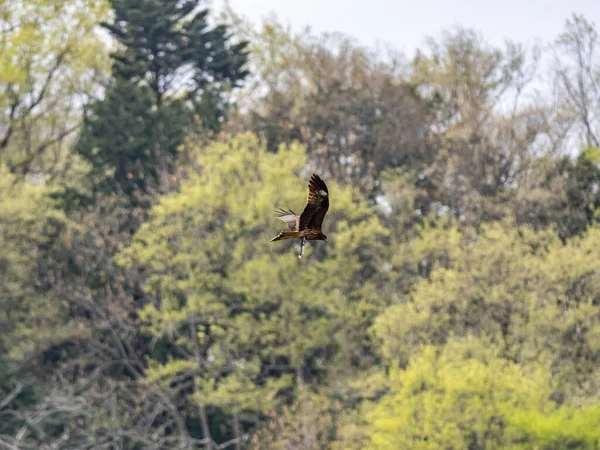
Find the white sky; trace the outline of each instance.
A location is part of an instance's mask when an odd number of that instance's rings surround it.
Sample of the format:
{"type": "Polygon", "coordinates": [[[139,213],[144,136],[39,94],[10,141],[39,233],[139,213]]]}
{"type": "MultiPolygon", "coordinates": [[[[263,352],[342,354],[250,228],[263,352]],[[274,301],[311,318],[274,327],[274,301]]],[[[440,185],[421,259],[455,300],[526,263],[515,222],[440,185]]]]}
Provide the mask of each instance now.
{"type": "MultiPolygon", "coordinates": [[[[507,0],[495,1],[473,0],[400,0],[396,1],[376,0],[359,1],[355,0],[228,0],[234,10],[256,24],[271,13],[275,13],[283,24],[292,26],[293,31],[299,31],[307,25],[317,32],[341,32],[355,38],[364,45],[372,46],[378,44],[389,45],[411,57],[416,47],[423,47],[424,39],[429,36],[438,36],[440,32],[456,25],[477,28],[490,43],[499,44],[506,38],[525,43],[538,39],[543,43],[551,41],[562,31],[565,21],[574,12],[581,14],[598,26],[600,21],[600,0],[507,0]]],[[[226,0],[212,0],[217,10],[226,0]]]]}

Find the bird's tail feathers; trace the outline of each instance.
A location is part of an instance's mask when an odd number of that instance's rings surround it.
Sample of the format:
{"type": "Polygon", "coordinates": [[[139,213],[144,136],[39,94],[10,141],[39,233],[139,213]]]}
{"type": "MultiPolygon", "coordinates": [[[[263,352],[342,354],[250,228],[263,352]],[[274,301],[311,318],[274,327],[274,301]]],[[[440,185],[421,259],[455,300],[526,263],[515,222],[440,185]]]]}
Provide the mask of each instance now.
{"type": "Polygon", "coordinates": [[[300,238],[302,237],[302,233],[297,231],[291,231],[283,230],[278,235],[273,238],[272,238],[270,242],[287,239],[294,238],[300,238]]]}

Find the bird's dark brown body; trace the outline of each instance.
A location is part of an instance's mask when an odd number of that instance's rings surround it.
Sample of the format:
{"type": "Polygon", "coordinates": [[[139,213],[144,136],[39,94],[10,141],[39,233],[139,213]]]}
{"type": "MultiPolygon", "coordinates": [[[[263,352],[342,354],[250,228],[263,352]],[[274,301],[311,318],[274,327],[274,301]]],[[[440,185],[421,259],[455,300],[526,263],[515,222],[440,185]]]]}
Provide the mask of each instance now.
{"type": "Polygon", "coordinates": [[[327,237],[323,234],[321,230],[316,230],[308,229],[301,232],[302,233],[302,237],[307,240],[322,240],[327,241],[327,237]]]}
{"type": "Polygon", "coordinates": [[[327,242],[327,238],[323,233],[321,228],[324,217],[329,207],[329,194],[327,186],[321,178],[317,175],[313,174],[308,184],[309,189],[307,203],[300,217],[291,211],[279,210],[276,217],[286,223],[289,230],[283,230],[275,237],[271,241],[295,238],[301,239],[301,251],[299,258],[303,256],[305,242],[308,240],[322,240],[327,242]]]}

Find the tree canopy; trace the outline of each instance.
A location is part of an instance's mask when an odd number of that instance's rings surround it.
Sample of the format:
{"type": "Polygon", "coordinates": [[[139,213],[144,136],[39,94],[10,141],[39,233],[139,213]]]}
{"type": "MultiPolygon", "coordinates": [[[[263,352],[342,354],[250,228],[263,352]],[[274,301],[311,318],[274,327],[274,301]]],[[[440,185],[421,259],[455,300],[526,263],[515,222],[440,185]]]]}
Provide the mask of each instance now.
{"type": "Polygon", "coordinates": [[[600,230],[598,223],[600,173],[597,32],[594,23],[574,14],[549,49],[512,42],[496,47],[475,29],[444,29],[413,55],[378,52],[340,34],[295,33],[272,18],[255,27],[228,9],[221,15],[198,0],[0,1],[0,419],[0,447],[13,450],[38,449],[300,449],[597,449],[600,445],[600,230]],[[300,261],[296,240],[268,242],[282,226],[273,213],[276,208],[302,210],[313,172],[327,182],[331,203],[322,227],[329,242],[311,241],[300,261]],[[541,76],[541,60],[546,61],[552,77],[541,76]]]}

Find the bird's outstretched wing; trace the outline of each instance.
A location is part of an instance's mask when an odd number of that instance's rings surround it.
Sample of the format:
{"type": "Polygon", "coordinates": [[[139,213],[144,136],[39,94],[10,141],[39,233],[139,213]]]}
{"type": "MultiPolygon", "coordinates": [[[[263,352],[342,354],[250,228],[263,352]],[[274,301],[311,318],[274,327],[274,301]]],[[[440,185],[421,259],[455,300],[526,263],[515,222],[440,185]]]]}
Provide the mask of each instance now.
{"type": "Polygon", "coordinates": [[[298,231],[299,227],[299,216],[292,211],[288,210],[279,209],[276,213],[276,217],[286,223],[290,231],[298,231]]]}
{"type": "Polygon", "coordinates": [[[308,187],[309,189],[307,203],[299,219],[299,231],[310,229],[321,230],[322,223],[325,215],[329,207],[329,194],[327,186],[321,178],[317,175],[313,174],[310,179],[308,187]]]}

